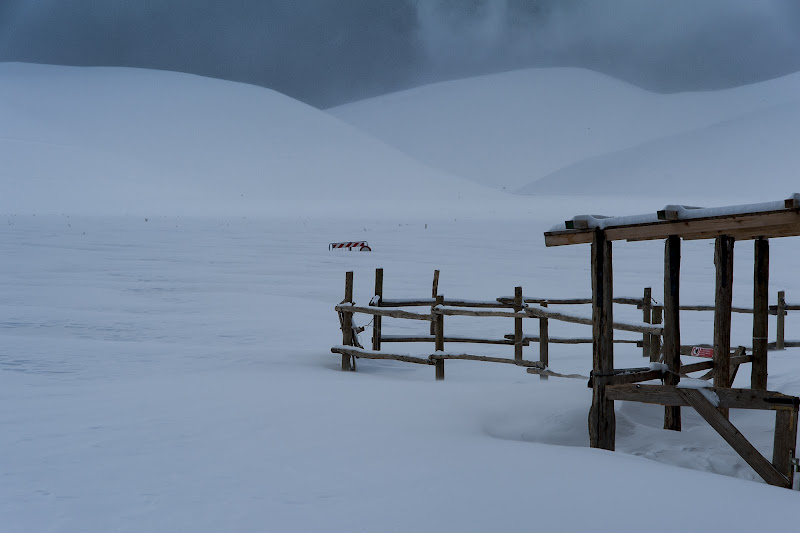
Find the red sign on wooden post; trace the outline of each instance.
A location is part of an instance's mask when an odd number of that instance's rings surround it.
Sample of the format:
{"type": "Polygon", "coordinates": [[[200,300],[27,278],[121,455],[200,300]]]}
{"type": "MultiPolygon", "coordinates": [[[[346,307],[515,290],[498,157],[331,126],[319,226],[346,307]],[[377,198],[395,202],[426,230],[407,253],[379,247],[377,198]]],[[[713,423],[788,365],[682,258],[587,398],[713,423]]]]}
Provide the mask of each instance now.
{"type": "Polygon", "coordinates": [[[691,355],[697,357],[709,358],[713,358],[713,348],[707,348],[696,346],[691,349],[691,355]]]}

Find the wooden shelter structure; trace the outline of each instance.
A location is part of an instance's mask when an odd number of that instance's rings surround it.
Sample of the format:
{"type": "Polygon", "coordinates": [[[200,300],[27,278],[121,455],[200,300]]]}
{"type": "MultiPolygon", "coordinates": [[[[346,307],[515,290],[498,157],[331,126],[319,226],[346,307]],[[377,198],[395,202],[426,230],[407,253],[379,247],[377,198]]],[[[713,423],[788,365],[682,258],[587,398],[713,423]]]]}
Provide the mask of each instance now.
{"type": "Polygon", "coordinates": [[[681,431],[681,406],[692,406],[768,484],[791,488],[796,463],[795,452],[800,399],[767,390],[767,342],[768,320],[769,238],[800,236],[800,195],[796,194],[784,201],[706,209],[674,205],[652,214],[622,217],[579,216],[544,234],[546,246],[591,244],[592,307],[593,337],[592,405],[589,415],[589,433],[591,447],[615,450],[615,425],[614,400],[623,400],[665,405],[664,429],[681,431]],[[665,243],[664,266],[664,303],[663,362],[667,367],[663,385],[643,385],[638,383],[656,378],[654,371],[628,372],[614,369],[613,336],[613,291],[612,242],[617,241],[641,241],[662,239],[665,243]],[[714,379],[712,388],[681,387],[680,332],[680,289],[681,241],[715,238],[716,289],[713,346],[714,379]],[[753,239],[755,248],[751,389],[731,389],[731,322],[734,243],[753,239]],[[773,410],[777,413],[772,463],[765,459],[728,420],[729,408],[773,410]]]}

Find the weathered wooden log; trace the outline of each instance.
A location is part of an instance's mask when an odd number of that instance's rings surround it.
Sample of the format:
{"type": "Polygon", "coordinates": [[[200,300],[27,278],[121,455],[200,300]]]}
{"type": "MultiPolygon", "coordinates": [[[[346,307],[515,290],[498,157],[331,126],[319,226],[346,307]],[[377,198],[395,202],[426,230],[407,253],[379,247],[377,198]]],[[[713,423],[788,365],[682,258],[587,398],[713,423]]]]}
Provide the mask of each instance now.
{"type": "MultiPolygon", "coordinates": [[[[438,306],[432,311],[435,314],[439,313],[450,316],[500,317],[516,318],[520,315],[536,318],[545,318],[572,323],[588,325],[592,325],[592,321],[590,318],[574,316],[552,311],[547,309],[527,307],[521,313],[517,313],[511,310],[507,311],[481,310],[454,308],[443,306],[438,306]]],[[[663,328],[658,326],[646,324],[633,324],[617,322],[613,324],[613,328],[618,330],[659,335],[663,332],[663,328]]]]}
{"type": "Polygon", "coordinates": [[[423,335],[419,336],[409,335],[382,335],[382,343],[400,343],[435,342],[435,336],[431,335],[423,335]]]}
{"type": "MultiPolygon", "coordinates": [[[[661,354],[662,338],[660,335],[651,335],[650,346],[650,352],[649,357],[651,362],[659,362],[661,354]]],[[[663,306],[653,306],[651,324],[661,325],[663,321],[663,306]]]]}
{"type": "MultiPolygon", "coordinates": [[[[681,366],[681,373],[685,375],[693,372],[705,370],[713,369],[715,365],[713,360],[707,360],[709,361],[704,361],[681,366]]],[[[730,359],[730,365],[732,369],[744,363],[752,362],[752,355],[741,355],[741,353],[745,351],[741,346],[730,359]]]]}
{"type": "MultiPolygon", "coordinates": [[[[543,318],[539,317],[539,339],[540,355],[539,360],[543,368],[547,368],[549,365],[549,327],[548,318],[543,318]]],[[[546,374],[540,374],[540,380],[548,380],[549,376],[546,374]]],[[[546,308],[548,305],[546,302],[539,305],[546,308]]]]}
{"type": "MultiPolygon", "coordinates": [[[[337,306],[337,311],[339,311],[343,337],[343,344],[350,346],[354,345],[354,334],[352,326],[353,314],[351,305],[343,306],[337,306]]],[[[343,303],[353,304],[353,272],[349,270],[346,274],[345,290],[343,303]]],[[[348,371],[354,369],[354,365],[351,365],[352,357],[349,355],[342,353],[341,365],[341,369],[348,371]]]]}
{"type": "Polygon", "coordinates": [[[533,367],[531,368],[527,368],[527,373],[534,374],[542,376],[555,377],[576,379],[580,379],[585,380],[589,377],[578,374],[563,374],[553,371],[549,369],[541,369],[533,367]]]}
{"type": "MultiPolygon", "coordinates": [[[[434,303],[431,306],[431,315],[433,318],[433,310],[436,304],[435,301],[438,295],[438,288],[440,272],[438,269],[434,271],[432,283],[432,287],[431,298],[434,299],[434,303]]],[[[430,326],[430,334],[435,335],[436,322],[432,319],[430,326]]],[[[442,369],[442,376],[443,374],[443,367],[442,369]]]]}
{"type": "Polygon", "coordinates": [[[776,411],[776,420],[772,463],[779,472],[787,477],[790,487],[793,487],[794,473],[794,467],[791,462],[792,458],[796,457],[796,449],[798,426],[798,409],[791,410],[785,409],[776,411]]]}
{"type": "MultiPolygon", "coordinates": [[[[489,344],[494,345],[514,345],[514,339],[501,339],[479,338],[455,336],[445,336],[443,340],[446,343],[489,344]]],[[[426,335],[420,336],[404,335],[389,336],[385,335],[381,337],[383,343],[421,343],[426,342],[435,343],[435,336],[426,335]]]]}
{"type": "MultiPolygon", "coordinates": [[[[568,344],[572,345],[579,344],[592,344],[593,340],[592,338],[574,338],[552,337],[548,335],[547,340],[548,343],[559,344],[568,344]]],[[[614,344],[634,344],[638,346],[641,344],[641,341],[632,339],[614,339],[614,344]]],[[[531,342],[540,343],[540,336],[533,336],[525,335],[522,342],[527,344],[531,342]]],[[[514,336],[513,334],[507,334],[504,338],[513,340],[514,336]]]]}
{"type": "Polygon", "coordinates": [[[449,360],[464,360],[512,364],[519,366],[528,367],[541,368],[541,363],[537,361],[518,360],[506,358],[483,356],[470,354],[450,353],[435,353],[430,356],[430,359],[434,361],[440,359],[449,360]]]}
{"type": "Polygon", "coordinates": [[[369,359],[384,360],[395,360],[399,361],[419,364],[432,365],[432,361],[426,358],[410,356],[405,354],[395,354],[383,352],[375,352],[351,347],[339,346],[331,348],[331,352],[340,354],[344,357],[353,357],[369,359]]]}
{"type": "MultiPolygon", "coordinates": [[[[716,269],[716,287],[714,325],[714,360],[715,364],[714,387],[728,388],[731,386],[730,373],[730,345],[731,323],[731,304],[732,300],[734,239],[729,236],[723,235],[716,238],[714,261],[716,269]]],[[[723,409],[722,414],[727,417],[728,413],[723,409]]]]}
{"type": "MultiPolygon", "coordinates": [[[[514,329],[515,333],[514,344],[514,359],[521,362],[523,358],[523,329],[522,316],[514,318],[514,329]]],[[[523,298],[522,287],[516,287],[515,290],[514,311],[518,312],[523,310],[523,298]]]]}
{"type": "Polygon", "coordinates": [[[336,311],[351,313],[360,313],[378,316],[385,316],[397,318],[409,319],[427,321],[432,321],[431,315],[407,311],[402,309],[374,307],[367,307],[344,304],[345,303],[335,306],[336,311]]]}
{"type": "MultiPolygon", "coordinates": [[[[680,349],[680,277],[681,255],[681,239],[676,235],[671,235],[666,239],[665,250],[664,283],[664,329],[663,342],[664,362],[672,372],[665,377],[665,384],[674,386],[678,384],[680,380],[679,374],[681,370],[680,349]]],[[[672,406],[665,406],[664,429],[681,431],[681,416],[680,407],[672,406]]]]}
{"type": "MultiPolygon", "coordinates": [[[[719,407],[750,410],[767,410],[796,409],[800,404],[800,398],[776,392],[747,389],[712,388],[705,389],[716,394],[720,398],[719,407]]],[[[607,386],[607,394],[610,399],[617,401],[632,401],[642,403],[679,407],[689,405],[677,392],[678,387],[663,385],[628,384],[607,386]]]]}
{"type": "MultiPolygon", "coordinates": [[[[635,369],[616,369],[611,373],[601,377],[604,377],[608,385],[613,385],[635,383],[665,378],[663,370],[655,370],[647,368],[637,368],[635,369]]],[[[595,376],[593,372],[589,379],[589,386],[592,387],[596,378],[602,376],[595,376]]]]}
{"type": "MultiPolygon", "coordinates": [[[[646,287],[643,294],[642,304],[643,322],[646,323],[652,323],[652,288],[646,287]]],[[[649,358],[650,354],[651,333],[643,333],[642,344],[642,356],[649,358]]]]}
{"type": "MultiPolygon", "coordinates": [[[[436,351],[444,351],[444,315],[440,314],[434,314],[435,348],[436,351]]],[[[438,294],[436,298],[437,302],[437,306],[441,305],[441,302],[444,301],[444,296],[438,294]]],[[[438,375],[438,366],[437,368],[437,377],[438,375]]]]}
{"type": "Polygon", "coordinates": [[[593,399],[588,419],[590,442],[590,447],[614,451],[615,447],[615,437],[616,423],[613,401],[606,396],[607,378],[601,376],[612,373],[614,365],[613,338],[613,294],[612,247],[603,230],[597,228],[594,232],[591,248],[591,269],[593,300],[592,306],[593,314],[593,372],[596,377],[593,384],[593,399]]]}
{"type": "MultiPolygon", "coordinates": [[[[567,305],[583,305],[592,303],[592,298],[574,298],[570,299],[556,298],[546,298],[526,297],[524,303],[530,304],[567,305]]],[[[617,297],[613,299],[614,304],[633,305],[641,309],[642,303],[642,298],[635,298],[617,297]]],[[[513,298],[509,297],[503,297],[496,299],[500,302],[508,304],[513,303],[513,298]]]]}
{"type": "Polygon", "coordinates": [[[435,298],[411,299],[386,299],[382,298],[378,305],[380,307],[413,307],[430,306],[435,305],[435,298]]]}
{"type": "Polygon", "coordinates": [[[777,320],[776,325],[776,349],[781,350],[785,349],[785,320],[786,312],[785,291],[778,291],[778,301],[776,309],[777,320]]]}
{"type": "MultiPolygon", "coordinates": [[[[373,336],[372,338],[373,350],[378,351],[381,349],[381,336],[382,316],[373,316],[373,336]]],[[[381,305],[383,294],[383,277],[384,272],[382,268],[376,268],[375,275],[375,293],[374,293],[379,305],[381,305]]]]}

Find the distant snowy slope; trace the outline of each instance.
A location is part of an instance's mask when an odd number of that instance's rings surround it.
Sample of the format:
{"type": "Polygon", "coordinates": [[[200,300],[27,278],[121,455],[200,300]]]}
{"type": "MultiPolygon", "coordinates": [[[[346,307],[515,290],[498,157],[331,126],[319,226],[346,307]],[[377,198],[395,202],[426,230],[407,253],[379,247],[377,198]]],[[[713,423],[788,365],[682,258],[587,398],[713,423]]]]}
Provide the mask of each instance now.
{"type": "Polygon", "coordinates": [[[168,72],[115,68],[80,68],[0,63],[0,210],[7,212],[174,214],[269,214],[279,212],[303,214],[325,211],[382,213],[428,207],[435,203],[457,209],[461,201],[502,195],[432,169],[323,112],[275,92],[254,86],[168,72]]]}
{"type": "Polygon", "coordinates": [[[680,195],[683,200],[734,197],[765,201],[778,199],[798,188],[800,167],[800,102],[785,104],[688,132],[668,137],[616,152],[584,160],[559,170],[520,189],[523,194],[544,193],[594,195],[600,194],[617,196],[622,192],[632,195],[680,195]]]}
{"type": "Polygon", "coordinates": [[[430,165],[499,188],[518,189],[537,179],[583,160],[707,126],[741,115],[793,101],[800,97],[800,74],[745,87],[722,91],[666,95],[649,92],[592,71],[569,68],[523,70],[434,84],[334,108],[330,112],[430,165]]]}

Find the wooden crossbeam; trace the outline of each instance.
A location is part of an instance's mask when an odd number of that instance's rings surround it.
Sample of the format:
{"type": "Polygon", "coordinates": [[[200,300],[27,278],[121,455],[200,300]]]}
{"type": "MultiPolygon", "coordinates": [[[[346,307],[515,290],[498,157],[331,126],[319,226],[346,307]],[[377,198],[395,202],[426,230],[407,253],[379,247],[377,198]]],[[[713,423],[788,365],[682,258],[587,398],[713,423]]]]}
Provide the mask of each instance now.
{"type": "MultiPolygon", "coordinates": [[[[715,238],[721,235],[727,235],[738,240],[749,240],[761,238],[800,236],[800,210],[783,210],[689,219],[625,225],[608,227],[605,231],[608,241],[625,240],[631,241],[652,240],[662,240],[673,234],[688,240],[715,238]]],[[[544,233],[546,246],[554,246],[591,243],[594,229],[576,229],[544,233]]]]}
{"type": "MultiPolygon", "coordinates": [[[[800,404],[799,398],[775,392],[746,389],[707,388],[720,398],[719,408],[726,408],[758,410],[774,410],[797,409],[800,404]]],[[[608,385],[607,390],[607,395],[609,399],[620,401],[633,401],[641,403],[656,404],[667,406],[680,407],[689,405],[683,397],[677,392],[678,388],[664,385],[654,385],[626,384],[624,385],[608,385]]]]}

